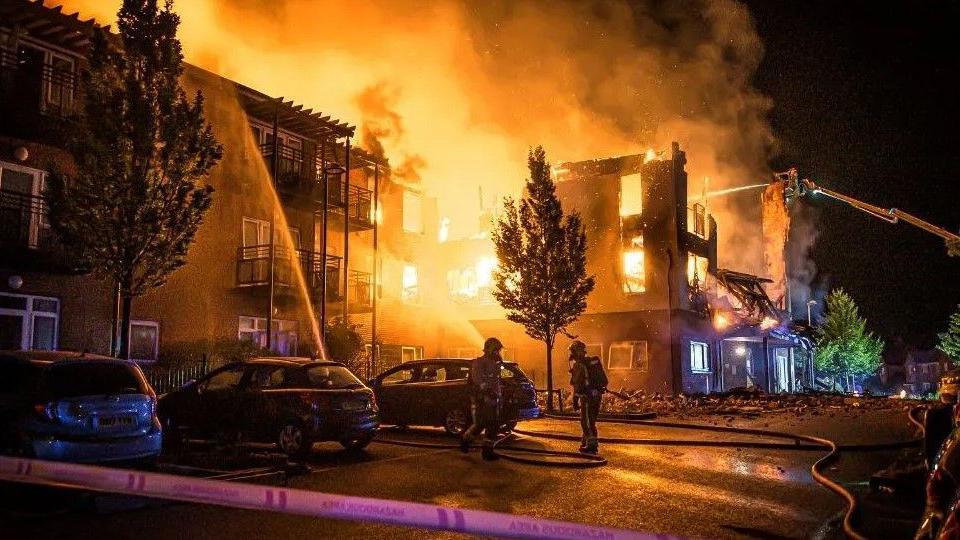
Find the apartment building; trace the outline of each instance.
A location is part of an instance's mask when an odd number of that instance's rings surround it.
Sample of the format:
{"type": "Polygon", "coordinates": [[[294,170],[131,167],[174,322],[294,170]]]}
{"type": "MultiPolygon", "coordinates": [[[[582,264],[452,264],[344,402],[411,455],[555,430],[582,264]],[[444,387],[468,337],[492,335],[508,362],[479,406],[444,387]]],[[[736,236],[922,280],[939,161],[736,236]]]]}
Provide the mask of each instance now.
{"type": "MultiPolygon", "coordinates": [[[[187,347],[223,340],[248,340],[283,355],[308,354],[316,349],[316,329],[336,317],[347,317],[392,362],[424,356],[426,328],[409,324],[421,307],[420,281],[429,271],[416,263],[428,231],[436,205],[417,185],[392,181],[388,162],[353,145],[356,127],[278,96],[274,97],[187,64],[181,82],[187,93],[204,92],[207,117],[225,153],[207,180],[215,189],[214,201],[190,249],[187,265],[171,275],[166,284],[134,300],[131,327],[131,357],[145,362],[156,360],[165,349],[187,347]],[[390,316],[378,322],[375,310],[378,300],[389,308],[390,316]]],[[[0,349],[66,349],[110,353],[116,316],[112,286],[75,267],[65,256],[47,219],[43,195],[45,178],[54,167],[69,171],[72,157],[64,150],[67,128],[81,100],[80,74],[96,24],[36,2],[21,0],[0,6],[0,232],[0,349]]]]}

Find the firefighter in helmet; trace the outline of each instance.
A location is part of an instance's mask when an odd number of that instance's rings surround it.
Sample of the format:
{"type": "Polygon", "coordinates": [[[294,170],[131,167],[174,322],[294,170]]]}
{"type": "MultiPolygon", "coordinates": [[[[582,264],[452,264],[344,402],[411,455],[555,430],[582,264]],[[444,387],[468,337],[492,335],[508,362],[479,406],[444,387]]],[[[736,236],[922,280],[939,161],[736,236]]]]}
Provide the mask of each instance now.
{"type": "Polygon", "coordinates": [[[500,410],[502,398],[502,387],[500,375],[502,361],[501,352],[504,346],[497,338],[491,337],[484,344],[483,355],[472,361],[468,378],[468,387],[470,388],[473,423],[463,434],[460,445],[461,452],[468,452],[470,445],[482,430],[483,434],[482,458],[486,460],[497,460],[493,447],[500,423],[500,410]]]}
{"type": "Polygon", "coordinates": [[[602,396],[606,392],[608,380],[601,362],[599,358],[587,356],[586,346],[582,341],[576,340],[570,345],[571,377],[571,384],[574,392],[573,401],[574,409],[580,411],[581,425],[583,434],[580,448],[580,452],[596,453],[598,449],[598,434],[596,424],[600,409],[602,396]]]}

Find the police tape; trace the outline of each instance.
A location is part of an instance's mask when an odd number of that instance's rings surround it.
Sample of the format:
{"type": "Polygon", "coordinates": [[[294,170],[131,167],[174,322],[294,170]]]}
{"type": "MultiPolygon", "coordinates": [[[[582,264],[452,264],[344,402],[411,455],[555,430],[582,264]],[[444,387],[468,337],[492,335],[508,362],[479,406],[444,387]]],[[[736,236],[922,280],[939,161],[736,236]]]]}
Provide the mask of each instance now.
{"type": "Polygon", "coordinates": [[[591,540],[662,539],[677,538],[671,536],[491,512],[383,499],[347,496],[297,489],[198,478],[97,466],[0,456],[0,480],[60,487],[65,487],[246,509],[263,510],[291,514],[457,532],[506,538],[591,540]]]}

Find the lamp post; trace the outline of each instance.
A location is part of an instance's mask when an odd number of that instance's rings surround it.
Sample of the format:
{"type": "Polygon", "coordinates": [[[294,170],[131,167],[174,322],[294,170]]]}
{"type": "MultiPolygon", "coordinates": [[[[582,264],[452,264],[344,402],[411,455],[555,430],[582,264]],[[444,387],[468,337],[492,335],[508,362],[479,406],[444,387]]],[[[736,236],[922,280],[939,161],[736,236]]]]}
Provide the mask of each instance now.
{"type": "Polygon", "coordinates": [[[811,299],[806,304],[807,308],[808,320],[808,326],[812,327],[812,323],[811,308],[813,305],[817,305],[819,303],[815,300],[811,299]]]}

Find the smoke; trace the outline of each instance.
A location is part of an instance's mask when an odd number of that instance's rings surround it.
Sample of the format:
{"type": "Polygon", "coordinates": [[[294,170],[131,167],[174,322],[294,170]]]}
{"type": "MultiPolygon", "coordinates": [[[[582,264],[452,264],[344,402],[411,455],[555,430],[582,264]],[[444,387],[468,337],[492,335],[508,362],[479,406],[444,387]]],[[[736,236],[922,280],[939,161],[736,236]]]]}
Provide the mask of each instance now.
{"type": "MultiPolygon", "coordinates": [[[[438,198],[441,216],[451,216],[450,238],[462,238],[477,234],[477,185],[490,196],[516,195],[522,190],[527,149],[542,143],[554,163],[665,149],[675,140],[687,151],[691,193],[700,193],[703,176],[710,176],[710,190],[746,185],[767,177],[766,163],[774,144],[765,116],[771,103],[750,85],[763,50],[747,8],[734,0],[536,2],[531,0],[471,1],[443,0],[429,4],[408,0],[353,3],[322,0],[179,0],[174,7],[182,16],[181,36],[188,61],[273,95],[279,95],[359,125],[362,145],[391,159],[395,177],[422,182],[424,191],[438,198]]],[[[763,273],[758,204],[755,195],[743,194],[710,200],[710,209],[720,225],[720,266],[763,273]]],[[[63,0],[67,11],[77,9],[111,23],[120,0],[63,0]]]]}
{"type": "MultiPolygon", "coordinates": [[[[824,286],[814,287],[818,277],[818,268],[811,258],[810,253],[818,237],[818,229],[816,225],[819,216],[815,208],[801,203],[794,203],[791,209],[791,223],[787,254],[790,289],[794,305],[794,315],[806,317],[806,303],[810,300],[814,300],[819,304],[811,310],[812,315],[822,311],[825,299],[828,291],[824,286]]],[[[820,279],[821,284],[827,280],[820,279]]]]}

